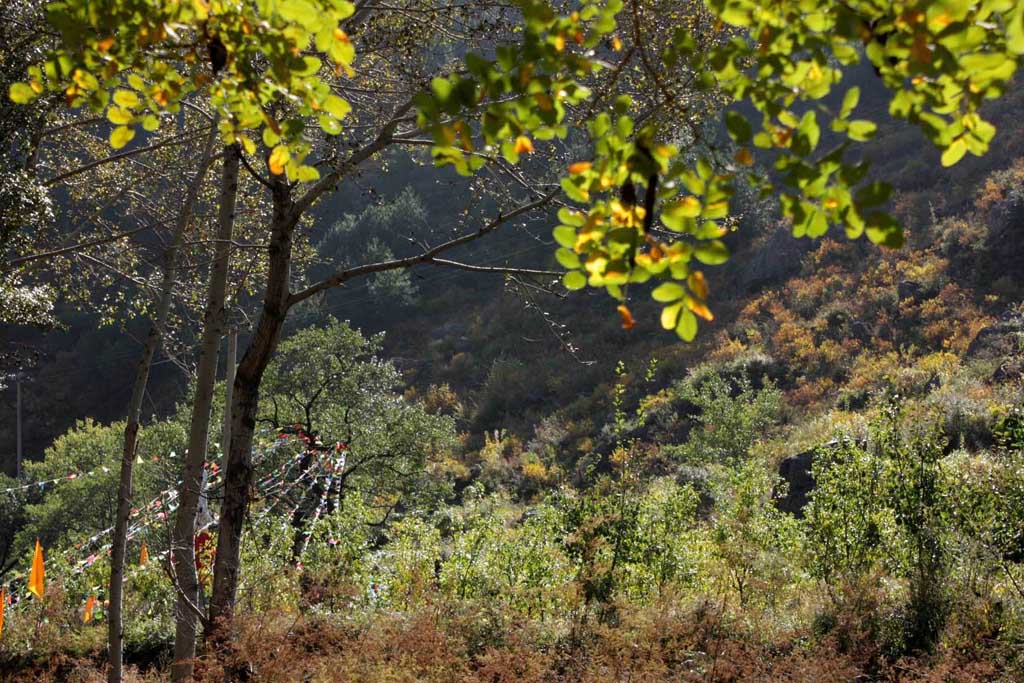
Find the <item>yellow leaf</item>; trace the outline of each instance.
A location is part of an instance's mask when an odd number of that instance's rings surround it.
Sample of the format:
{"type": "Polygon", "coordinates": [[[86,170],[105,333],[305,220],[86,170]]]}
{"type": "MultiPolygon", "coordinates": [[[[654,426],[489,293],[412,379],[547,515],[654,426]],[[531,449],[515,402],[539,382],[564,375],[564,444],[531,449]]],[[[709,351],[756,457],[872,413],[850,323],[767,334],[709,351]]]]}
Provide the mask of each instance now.
{"type": "Polygon", "coordinates": [[[706,300],[708,296],[708,287],[705,279],[701,271],[693,271],[688,277],[688,286],[695,296],[702,300],[706,300]]]}
{"type": "Polygon", "coordinates": [[[271,173],[275,175],[280,175],[284,173],[285,167],[290,158],[290,154],[286,145],[277,145],[272,151],[268,161],[268,165],[271,173]]]}
{"type": "Polygon", "coordinates": [[[687,301],[687,306],[692,312],[708,321],[712,321],[715,317],[704,303],[695,299],[689,298],[687,301]]]}
{"type": "Polygon", "coordinates": [[[527,136],[518,136],[515,141],[515,150],[516,154],[531,153],[535,150],[532,141],[527,136]]]}
{"type": "Polygon", "coordinates": [[[44,594],[45,572],[43,554],[39,540],[37,539],[28,585],[28,590],[39,599],[42,599],[44,594]]]}
{"type": "Polygon", "coordinates": [[[621,39],[617,36],[612,36],[612,44],[613,50],[617,51],[621,51],[623,45],[621,39]]]}
{"type": "Polygon", "coordinates": [[[754,160],[752,154],[748,148],[739,148],[734,155],[734,160],[741,165],[746,166],[751,166],[754,160]]]}
{"type": "Polygon", "coordinates": [[[617,309],[622,321],[622,326],[624,330],[632,330],[635,326],[635,321],[628,307],[624,304],[620,304],[617,309]]]}
{"type": "Polygon", "coordinates": [[[560,52],[564,50],[565,46],[565,39],[564,35],[557,35],[554,39],[554,46],[556,51],[560,52]]]}

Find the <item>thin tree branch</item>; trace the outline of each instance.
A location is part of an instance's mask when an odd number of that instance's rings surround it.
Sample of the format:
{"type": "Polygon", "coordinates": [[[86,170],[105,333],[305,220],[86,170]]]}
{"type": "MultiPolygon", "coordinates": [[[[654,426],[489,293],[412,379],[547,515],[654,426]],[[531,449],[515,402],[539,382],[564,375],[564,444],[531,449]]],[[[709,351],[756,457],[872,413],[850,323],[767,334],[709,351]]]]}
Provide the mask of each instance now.
{"type": "Polygon", "coordinates": [[[483,266],[465,263],[446,259],[429,258],[425,263],[475,272],[499,274],[520,275],[549,276],[559,276],[564,274],[564,272],[514,267],[505,267],[483,266]]]}
{"type": "Polygon", "coordinates": [[[351,279],[370,274],[409,267],[418,264],[436,262],[439,255],[457,247],[474,241],[492,232],[505,223],[521,215],[547,204],[558,194],[559,190],[554,190],[540,198],[519,207],[507,214],[500,215],[476,231],[468,233],[413,256],[359,266],[341,271],[301,291],[289,295],[286,304],[288,308],[323,291],[337,286],[351,279]]]}
{"type": "Polygon", "coordinates": [[[7,267],[12,267],[38,260],[48,258],[75,251],[115,241],[155,227],[167,221],[161,221],[154,224],[145,225],[141,227],[108,236],[94,239],[50,251],[25,256],[12,259],[7,262],[7,267]]]}
{"type": "Polygon", "coordinates": [[[191,141],[194,134],[207,130],[210,126],[206,126],[194,129],[151,145],[117,153],[89,163],[56,176],[43,183],[48,187],[68,178],[87,172],[99,166],[135,156],[147,152],[170,146],[184,144],[191,141]]]}

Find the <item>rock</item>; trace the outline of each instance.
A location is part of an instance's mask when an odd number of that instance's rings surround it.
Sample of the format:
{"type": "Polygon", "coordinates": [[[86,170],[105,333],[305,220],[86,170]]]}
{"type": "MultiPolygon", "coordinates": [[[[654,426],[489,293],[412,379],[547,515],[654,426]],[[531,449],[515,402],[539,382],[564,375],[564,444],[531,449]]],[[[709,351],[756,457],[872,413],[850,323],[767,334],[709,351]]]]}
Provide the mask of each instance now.
{"type": "MultiPolygon", "coordinates": [[[[782,461],[779,466],[779,475],[787,484],[785,496],[778,492],[773,495],[776,506],[779,510],[793,515],[798,518],[803,518],[804,510],[810,499],[810,493],[815,489],[815,481],[812,474],[815,457],[819,450],[836,448],[840,442],[834,438],[821,446],[787,458],[782,461]]],[[[858,440],[858,444],[862,447],[867,446],[864,441],[858,440]]]]}
{"type": "Polygon", "coordinates": [[[812,468],[815,450],[810,450],[784,459],[779,466],[779,475],[788,485],[785,495],[774,495],[777,509],[802,519],[804,509],[809,501],[809,493],[813,491],[815,482],[812,473],[812,468]]]}
{"type": "Polygon", "coordinates": [[[907,280],[901,280],[897,285],[897,295],[899,300],[901,301],[918,298],[924,289],[921,284],[915,281],[907,280]]]}
{"type": "Polygon", "coordinates": [[[872,337],[873,332],[871,326],[860,320],[855,320],[850,327],[851,333],[853,337],[861,341],[869,341],[872,337]]]}
{"type": "Polygon", "coordinates": [[[985,247],[991,261],[986,270],[994,276],[1007,276],[1017,283],[1024,281],[1024,226],[1024,198],[1017,192],[989,209],[986,220],[988,231],[985,247]]]}
{"type": "Polygon", "coordinates": [[[996,381],[1004,381],[1020,375],[1024,367],[1024,315],[1008,311],[996,322],[980,330],[969,345],[965,354],[965,360],[989,361],[997,365],[991,380],[996,381]]]}

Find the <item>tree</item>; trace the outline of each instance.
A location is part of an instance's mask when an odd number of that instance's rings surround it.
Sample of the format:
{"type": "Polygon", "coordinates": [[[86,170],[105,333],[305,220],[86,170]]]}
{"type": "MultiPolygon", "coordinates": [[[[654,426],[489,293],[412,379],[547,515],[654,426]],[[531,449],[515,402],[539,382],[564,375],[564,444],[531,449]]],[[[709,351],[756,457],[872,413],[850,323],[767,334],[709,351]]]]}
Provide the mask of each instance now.
{"type": "MultiPolygon", "coordinates": [[[[368,339],[345,323],[330,320],[324,328],[306,328],[284,341],[267,372],[258,420],[278,430],[301,433],[299,461],[294,470],[306,481],[284,502],[293,508],[291,523],[296,533],[292,557],[297,561],[304,551],[314,523],[321,515],[335,512],[352,493],[360,496],[368,511],[375,511],[384,522],[395,512],[418,507],[417,502],[435,499],[444,492],[443,482],[431,476],[427,466],[455,446],[454,423],[450,417],[428,414],[421,405],[406,400],[398,392],[402,379],[393,365],[378,358],[383,342],[382,334],[368,339]]],[[[286,458],[296,457],[290,449],[283,452],[286,458]]]]}

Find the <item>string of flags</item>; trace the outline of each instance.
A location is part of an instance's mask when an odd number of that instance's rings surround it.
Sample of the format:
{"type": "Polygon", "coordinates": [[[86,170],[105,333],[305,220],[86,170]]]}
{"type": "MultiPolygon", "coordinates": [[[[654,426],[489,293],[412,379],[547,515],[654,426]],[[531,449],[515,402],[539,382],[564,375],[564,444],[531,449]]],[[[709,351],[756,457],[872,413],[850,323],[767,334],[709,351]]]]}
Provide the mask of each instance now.
{"type": "MultiPolygon", "coordinates": [[[[317,504],[311,526],[315,526],[325,510],[327,496],[335,477],[345,468],[348,445],[340,442],[325,446],[317,436],[306,433],[299,425],[279,431],[275,440],[268,448],[255,452],[254,465],[266,459],[270,454],[286,444],[290,436],[297,436],[307,447],[284,462],[254,484],[259,497],[270,499],[257,518],[261,519],[298,484],[312,475],[313,481],[326,472],[328,481],[317,504]],[[302,459],[310,454],[315,455],[312,463],[290,482],[288,476],[302,459]]],[[[161,492],[144,507],[131,509],[132,518],[138,520],[128,528],[128,539],[133,538],[157,521],[164,521],[176,510],[177,484],[173,487],[161,492]]],[[[41,542],[37,539],[26,590],[40,601],[45,593],[45,563],[41,542]]],[[[110,471],[109,467],[101,466],[87,472],[73,473],[64,476],[0,490],[0,492],[9,494],[38,487],[42,489],[59,483],[110,471]]],[[[110,544],[105,544],[77,563],[72,571],[80,573],[93,564],[101,553],[110,551],[110,544]]],[[[0,636],[3,632],[5,607],[12,604],[12,594],[5,585],[0,584],[0,636]]],[[[97,598],[90,592],[82,608],[82,622],[87,623],[93,619],[97,598]]],[[[112,526],[74,545],[78,549],[90,550],[96,542],[114,530],[112,526]]],[[[143,538],[137,568],[125,577],[126,581],[150,562],[149,548],[143,538]]],[[[212,489],[222,482],[220,468],[216,463],[205,463],[209,473],[208,485],[212,489]]],[[[8,582],[20,580],[25,574],[15,574],[8,582]]],[[[165,549],[156,556],[161,560],[169,554],[165,549]]],[[[307,543],[313,529],[309,528],[305,534],[307,543]]],[[[168,457],[176,457],[173,450],[168,457]]]]}

